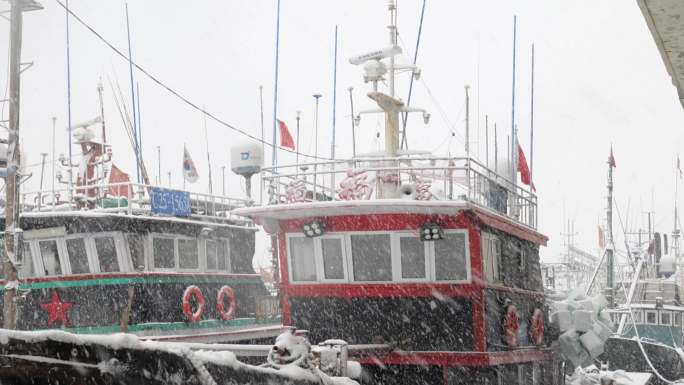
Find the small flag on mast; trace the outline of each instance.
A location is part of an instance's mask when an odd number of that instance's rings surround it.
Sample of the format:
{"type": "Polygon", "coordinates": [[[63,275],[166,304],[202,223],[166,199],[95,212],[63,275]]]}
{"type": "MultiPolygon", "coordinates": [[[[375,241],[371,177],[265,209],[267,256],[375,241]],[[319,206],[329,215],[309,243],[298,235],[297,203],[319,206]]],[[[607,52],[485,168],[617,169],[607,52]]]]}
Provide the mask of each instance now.
{"type": "Polygon", "coordinates": [[[294,141],[288,129],[288,128],[284,122],[278,119],[278,123],[280,131],[281,146],[286,148],[290,148],[291,150],[295,150],[295,146],[294,141]]]}
{"type": "Polygon", "coordinates": [[[184,179],[190,183],[194,183],[198,180],[199,176],[197,170],[193,161],[188,151],[184,145],[183,168],[183,175],[184,179]]]}
{"type": "Polygon", "coordinates": [[[518,143],[518,172],[520,172],[520,178],[522,183],[530,186],[533,191],[537,191],[535,187],[531,180],[531,175],[522,147],[518,143]]]}
{"type": "Polygon", "coordinates": [[[615,159],[613,155],[613,150],[611,145],[610,155],[608,161],[608,163],[611,167],[616,168],[616,166],[615,159]]]}
{"type": "MultiPolygon", "coordinates": [[[[108,184],[126,183],[130,182],[130,178],[128,174],[120,170],[116,165],[112,164],[112,166],[108,180],[108,184]]],[[[109,186],[107,189],[107,193],[114,196],[121,197],[129,197],[129,185],[120,185],[116,186],[109,186]]]]}
{"type": "Polygon", "coordinates": [[[599,247],[601,250],[605,249],[605,233],[602,227],[602,226],[599,225],[598,228],[598,243],[599,247]]]}

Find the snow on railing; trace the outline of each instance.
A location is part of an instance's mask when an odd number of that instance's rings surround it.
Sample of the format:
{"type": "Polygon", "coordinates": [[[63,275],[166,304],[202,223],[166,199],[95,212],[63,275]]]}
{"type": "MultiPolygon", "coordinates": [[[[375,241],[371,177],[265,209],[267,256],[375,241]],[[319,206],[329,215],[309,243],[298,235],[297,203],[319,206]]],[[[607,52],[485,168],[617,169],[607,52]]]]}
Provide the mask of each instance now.
{"type": "Polygon", "coordinates": [[[373,157],[274,166],[262,168],[262,188],[268,192],[268,204],[273,205],[320,201],[390,199],[443,200],[466,200],[491,209],[531,228],[537,228],[537,198],[534,193],[520,186],[471,158],[430,157],[426,156],[401,156],[395,158],[373,157]]]}
{"type": "Polygon", "coordinates": [[[123,213],[131,215],[136,214],[149,214],[154,212],[150,198],[153,190],[166,192],[187,194],[190,212],[190,216],[197,218],[216,219],[223,220],[227,219],[244,221],[244,218],[236,217],[230,213],[234,209],[250,205],[251,201],[244,199],[172,189],[136,183],[125,182],[121,183],[81,186],[75,186],[71,189],[66,188],[62,189],[25,192],[21,194],[22,211],[29,212],[84,211],[123,213]]]}

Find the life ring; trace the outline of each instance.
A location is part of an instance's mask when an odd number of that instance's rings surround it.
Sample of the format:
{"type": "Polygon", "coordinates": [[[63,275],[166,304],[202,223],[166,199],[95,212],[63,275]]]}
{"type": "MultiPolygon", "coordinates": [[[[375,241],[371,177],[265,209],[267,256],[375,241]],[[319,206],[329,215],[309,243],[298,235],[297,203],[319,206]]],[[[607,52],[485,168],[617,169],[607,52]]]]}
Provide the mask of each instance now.
{"type": "Polygon", "coordinates": [[[233,318],[236,308],[236,297],[234,291],[228,286],[222,286],[218,293],[216,309],[222,320],[229,320],[233,318]],[[226,294],[230,302],[228,309],[226,310],[224,305],[226,294]]]}
{"type": "Polygon", "coordinates": [[[516,307],[513,305],[508,305],[506,309],[506,313],[503,321],[503,325],[505,336],[505,340],[509,347],[513,347],[517,346],[517,339],[519,328],[519,316],[516,307]]]}
{"type": "Polygon", "coordinates": [[[182,306],[183,312],[186,316],[190,322],[197,322],[201,320],[201,319],[205,304],[205,299],[200,289],[196,285],[192,285],[187,287],[183,295],[182,300],[182,306]],[[190,300],[193,296],[198,304],[198,308],[193,312],[190,304],[190,300]]]}
{"type": "Polygon", "coordinates": [[[544,315],[543,311],[538,308],[534,310],[531,322],[531,332],[532,340],[535,345],[542,345],[543,342],[545,326],[544,321],[544,315]]]}

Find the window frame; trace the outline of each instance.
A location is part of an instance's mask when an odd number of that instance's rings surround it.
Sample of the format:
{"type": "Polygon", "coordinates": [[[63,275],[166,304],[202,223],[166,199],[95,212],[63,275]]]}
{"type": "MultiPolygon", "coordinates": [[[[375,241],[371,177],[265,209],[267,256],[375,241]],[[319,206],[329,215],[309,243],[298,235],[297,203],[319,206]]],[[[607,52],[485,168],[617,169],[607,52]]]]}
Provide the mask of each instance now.
{"type": "Polygon", "coordinates": [[[178,267],[179,263],[178,259],[177,244],[175,236],[159,233],[151,233],[149,236],[149,248],[151,252],[150,255],[150,262],[151,270],[156,271],[178,271],[178,267]],[[154,238],[167,239],[174,241],[173,242],[174,266],[169,268],[170,267],[157,267],[155,262],[154,238]]]}
{"type": "MultiPolygon", "coordinates": [[[[122,247],[121,242],[122,233],[116,232],[102,232],[100,233],[91,233],[86,238],[86,244],[90,243],[90,249],[89,253],[91,256],[90,260],[91,266],[91,271],[98,273],[111,274],[122,273],[120,272],[136,271],[132,266],[132,262],[129,264],[127,260],[130,259],[130,255],[124,258],[122,251],[128,253],[127,247],[122,247]],[[115,272],[102,272],[100,268],[100,263],[99,256],[95,242],[95,238],[113,238],[119,271],[115,272]]],[[[123,240],[124,243],[128,241],[123,240]]]]}
{"type": "Polygon", "coordinates": [[[55,237],[37,238],[31,239],[32,247],[33,245],[32,252],[39,258],[33,258],[37,260],[34,264],[34,268],[39,267],[34,271],[40,274],[33,275],[37,277],[57,277],[63,275],[71,275],[71,268],[65,244],[65,237],[61,236],[55,237]],[[56,243],[60,265],[61,274],[55,275],[49,275],[45,273],[45,266],[39,243],[45,241],[53,241],[56,243]]]}
{"type": "Polygon", "coordinates": [[[314,262],[316,266],[316,279],[311,281],[298,281],[294,280],[291,250],[291,238],[306,238],[304,234],[297,232],[285,233],[285,246],[289,283],[295,285],[319,284],[326,283],[371,284],[424,283],[445,284],[459,284],[472,282],[470,241],[468,229],[445,229],[444,234],[463,234],[465,238],[464,249],[466,278],[459,280],[436,280],[435,262],[436,254],[434,242],[441,241],[423,241],[425,252],[425,265],[426,271],[425,278],[402,278],[401,261],[400,238],[405,237],[419,237],[417,230],[388,231],[384,230],[378,231],[366,231],[332,232],[313,238],[314,254],[314,262]],[[354,270],[351,240],[352,235],[390,235],[390,254],[392,273],[392,279],[384,281],[362,281],[354,279],[354,270]],[[339,239],[343,240],[343,257],[344,279],[326,279],[324,273],[321,239],[339,239]]]}
{"type": "MultiPolygon", "coordinates": [[[[64,259],[69,263],[65,264],[68,266],[68,272],[64,272],[63,268],[63,274],[74,275],[89,274],[98,273],[99,271],[99,263],[94,263],[93,257],[96,259],[96,255],[91,247],[90,237],[86,234],[71,234],[66,236],[65,236],[58,239],[58,245],[61,243],[64,255],[64,259]],[[84,243],[86,253],[86,257],[89,271],[86,273],[73,273],[71,263],[69,252],[68,253],[67,240],[82,239],[84,243]],[[96,266],[98,269],[95,270],[96,266]]],[[[41,239],[37,241],[44,241],[41,239]]]]}
{"type": "Polygon", "coordinates": [[[343,234],[337,233],[327,234],[314,238],[314,258],[316,266],[317,279],[316,282],[333,283],[344,283],[348,282],[350,273],[348,261],[351,254],[348,248],[347,241],[343,234]],[[322,241],[325,239],[338,239],[341,243],[343,278],[326,278],[325,274],[325,270],[323,252],[322,241]]]}
{"type": "MultiPolygon", "coordinates": [[[[436,280],[436,264],[435,260],[436,256],[434,244],[431,248],[432,258],[432,274],[431,281],[437,283],[459,284],[472,282],[471,263],[470,242],[468,229],[443,229],[444,234],[464,234],[464,251],[466,278],[461,280],[436,280]]],[[[430,241],[433,242],[441,242],[439,241],[430,241]]]]}
{"type": "Polygon", "coordinates": [[[204,254],[201,258],[200,268],[207,272],[224,273],[232,273],[231,257],[229,239],[225,238],[221,238],[205,237],[204,240],[204,254]],[[208,242],[221,242],[225,244],[226,250],[226,270],[222,270],[218,268],[219,264],[217,258],[216,268],[211,270],[208,266],[208,242]]]}
{"type": "Polygon", "coordinates": [[[420,240],[420,235],[416,232],[396,232],[390,236],[393,277],[393,282],[430,282],[432,279],[432,275],[434,258],[431,258],[431,254],[430,250],[433,249],[427,241],[420,240]],[[401,238],[415,238],[421,241],[423,245],[425,264],[424,278],[404,278],[402,274],[401,246],[401,238]]]}
{"type": "Polygon", "coordinates": [[[646,310],[644,313],[644,324],[649,325],[658,325],[659,323],[659,316],[657,311],[655,310],[646,310]],[[648,316],[649,314],[653,314],[655,319],[655,322],[649,322],[648,320],[648,316]]]}
{"type": "Polygon", "coordinates": [[[202,265],[201,244],[200,239],[196,237],[192,237],[177,235],[173,237],[174,241],[174,245],[175,265],[176,266],[174,270],[182,272],[197,272],[202,271],[202,265]],[[197,242],[196,248],[197,250],[197,268],[180,268],[180,252],[179,241],[181,240],[188,241],[188,240],[197,242]]]}
{"type": "Polygon", "coordinates": [[[672,326],[673,322],[673,318],[672,320],[673,315],[671,311],[665,310],[661,310],[659,313],[659,325],[666,326],[672,326]],[[663,320],[663,315],[665,315],[669,316],[669,323],[664,323],[663,320]]]}

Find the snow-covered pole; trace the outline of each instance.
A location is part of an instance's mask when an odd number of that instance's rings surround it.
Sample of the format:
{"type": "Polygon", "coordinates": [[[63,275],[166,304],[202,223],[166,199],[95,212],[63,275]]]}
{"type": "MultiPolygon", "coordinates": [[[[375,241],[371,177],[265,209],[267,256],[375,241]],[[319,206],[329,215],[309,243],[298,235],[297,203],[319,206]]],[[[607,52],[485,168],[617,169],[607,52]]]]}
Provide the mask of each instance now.
{"type": "Polygon", "coordinates": [[[607,236],[607,246],[606,250],[607,266],[607,284],[609,307],[614,307],[614,297],[613,293],[614,285],[614,249],[612,222],[613,190],[613,169],[615,165],[612,149],[611,146],[611,152],[608,161],[608,175],[607,188],[608,192],[607,197],[607,222],[606,226],[607,236]]]}

